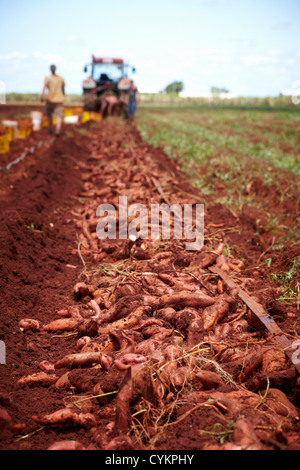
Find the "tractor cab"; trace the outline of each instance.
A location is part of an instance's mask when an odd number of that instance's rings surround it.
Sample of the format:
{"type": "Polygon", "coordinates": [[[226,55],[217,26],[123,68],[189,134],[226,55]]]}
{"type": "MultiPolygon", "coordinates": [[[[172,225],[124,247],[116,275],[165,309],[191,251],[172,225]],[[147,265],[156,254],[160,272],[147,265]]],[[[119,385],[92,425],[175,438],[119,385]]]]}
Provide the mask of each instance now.
{"type": "Polygon", "coordinates": [[[97,92],[98,96],[102,94],[108,87],[118,93],[118,85],[120,81],[128,79],[128,69],[130,68],[133,73],[135,72],[135,68],[125,63],[123,59],[119,58],[97,58],[92,55],[92,62],[84,67],[84,72],[88,72],[90,69],[90,76],[83,81],[83,93],[88,92],[92,89],[100,87],[102,89],[97,92]]]}
{"type": "Polygon", "coordinates": [[[124,62],[124,60],[120,58],[98,58],[92,55],[92,62],[84,67],[84,72],[89,72],[89,76],[83,80],[83,92],[84,110],[99,110],[101,106],[101,101],[107,93],[113,94],[122,105],[126,102],[130,87],[130,81],[128,77],[128,71],[135,72],[135,68],[124,62]]]}

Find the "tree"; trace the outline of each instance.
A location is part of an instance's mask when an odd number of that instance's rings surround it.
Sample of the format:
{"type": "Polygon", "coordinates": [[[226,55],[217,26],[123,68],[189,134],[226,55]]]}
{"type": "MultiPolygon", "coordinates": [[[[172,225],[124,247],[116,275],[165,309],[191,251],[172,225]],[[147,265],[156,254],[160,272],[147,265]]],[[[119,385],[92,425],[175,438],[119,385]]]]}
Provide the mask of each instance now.
{"type": "Polygon", "coordinates": [[[165,92],[168,94],[172,93],[177,94],[183,90],[184,86],[183,82],[179,81],[174,81],[165,88],[165,92]]]}
{"type": "Polygon", "coordinates": [[[211,86],[211,93],[213,94],[228,93],[229,93],[229,90],[225,89],[226,88],[217,87],[213,86],[212,88],[211,86]]]}

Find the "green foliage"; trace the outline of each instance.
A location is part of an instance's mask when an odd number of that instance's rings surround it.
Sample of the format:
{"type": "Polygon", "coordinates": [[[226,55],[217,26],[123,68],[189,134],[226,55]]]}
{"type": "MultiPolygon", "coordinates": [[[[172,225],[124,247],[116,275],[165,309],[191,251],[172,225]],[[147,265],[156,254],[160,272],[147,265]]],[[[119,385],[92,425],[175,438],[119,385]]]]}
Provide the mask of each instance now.
{"type": "Polygon", "coordinates": [[[165,88],[165,92],[168,94],[172,94],[170,93],[176,94],[180,93],[184,88],[183,82],[179,81],[174,81],[165,88]]]}
{"type": "Polygon", "coordinates": [[[225,93],[229,93],[229,90],[225,89],[227,88],[223,88],[214,86],[212,87],[211,88],[211,93],[216,94],[225,93]]]}
{"type": "Polygon", "coordinates": [[[281,272],[277,274],[272,274],[272,278],[278,282],[284,287],[289,286],[294,277],[299,273],[300,265],[300,256],[298,256],[292,261],[291,266],[289,270],[285,272],[281,272]]]}
{"type": "MultiPolygon", "coordinates": [[[[299,158],[300,146],[298,132],[298,122],[300,118],[300,108],[262,109],[243,109],[239,107],[187,106],[180,105],[140,106],[138,110],[137,126],[144,140],[154,146],[162,147],[169,157],[178,159],[191,184],[204,194],[213,196],[215,203],[221,203],[237,214],[242,213],[248,205],[261,213],[257,221],[257,230],[267,230],[274,235],[273,250],[278,250],[282,243],[289,240],[296,240],[299,236],[299,225],[295,222],[295,226],[289,222],[296,217],[293,209],[289,212],[289,200],[293,205],[299,194],[299,185],[300,163],[299,158]],[[258,183],[259,192],[256,191],[254,184],[258,183]],[[268,190],[273,197],[265,197],[268,190]],[[274,205],[274,197],[279,204],[274,205]]],[[[269,268],[272,262],[270,258],[266,263],[269,268]]]]}
{"type": "MultiPolygon", "coordinates": [[[[21,93],[13,92],[11,93],[7,93],[6,96],[6,103],[27,103],[29,104],[40,103],[40,93],[21,93]]],[[[65,98],[65,104],[80,104],[82,101],[82,97],[81,95],[73,94],[67,94],[65,98]]]]}

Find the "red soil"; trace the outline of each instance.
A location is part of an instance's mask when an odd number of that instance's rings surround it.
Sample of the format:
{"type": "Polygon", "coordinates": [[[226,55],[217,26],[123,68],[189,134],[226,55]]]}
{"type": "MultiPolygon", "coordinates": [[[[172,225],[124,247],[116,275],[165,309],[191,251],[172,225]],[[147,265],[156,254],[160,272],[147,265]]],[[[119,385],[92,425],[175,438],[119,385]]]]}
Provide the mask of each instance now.
{"type": "MultiPolygon", "coordinates": [[[[249,214],[239,217],[191,188],[179,166],[161,151],[144,143],[133,125],[111,118],[97,125],[88,123],[83,126],[88,132],[82,135],[75,131],[73,137],[65,135],[51,142],[45,130],[32,135],[29,141],[17,143],[10,154],[3,156],[1,166],[14,159],[24,147],[36,149],[10,170],[2,172],[0,214],[0,291],[1,339],[6,345],[6,364],[0,364],[0,450],[45,450],[57,441],[76,440],[86,449],[126,449],[189,450],[215,448],[299,449],[299,377],[294,364],[284,355],[273,337],[263,330],[237,296],[212,328],[204,329],[205,306],[190,307],[192,293],[201,292],[215,301],[223,294],[234,295],[201,261],[202,256],[224,243],[235,248],[234,256],[222,260],[231,277],[266,309],[291,341],[296,340],[299,334],[297,305],[279,303],[277,286],[269,280],[266,265],[260,261],[268,246],[263,236],[255,235],[255,219],[249,214]],[[161,244],[139,240],[131,246],[124,240],[99,240],[95,235],[96,208],[101,202],[117,203],[119,194],[131,193],[131,201],[146,204],[162,201],[205,204],[205,243],[202,252],[186,252],[183,241],[166,241],[161,244]],[[41,360],[54,364],[68,354],[78,353],[77,340],[84,335],[78,325],[69,331],[23,330],[18,323],[25,318],[35,319],[43,326],[62,317],[56,313],[62,310],[69,315],[75,305],[86,324],[95,314],[91,300],[96,302],[105,318],[89,334],[94,346],[113,361],[110,368],[95,363],[46,371],[47,376],[69,373],[67,385],[61,388],[56,382],[21,385],[21,378],[41,371],[41,360]],[[124,370],[117,366],[124,350],[116,338],[135,347],[129,351],[147,356],[147,361],[124,370]],[[84,424],[71,418],[46,424],[43,416],[66,408],[75,414],[88,413],[92,421],[84,424]],[[138,319],[127,329],[114,322],[117,318],[128,318],[135,309],[146,305],[138,319]],[[164,294],[188,292],[169,314],[162,309],[169,305],[164,294]],[[73,288],[79,282],[85,282],[89,289],[81,296],[75,295],[73,288]],[[233,329],[233,319],[243,318],[245,330],[233,329]],[[166,352],[168,346],[179,358],[170,358],[166,352]],[[110,392],[108,396],[92,398],[110,392]],[[46,143],[37,148],[38,141],[46,143]],[[184,284],[179,282],[184,274],[184,284]]],[[[277,270],[284,270],[295,253],[287,245],[277,258],[277,270]]]]}

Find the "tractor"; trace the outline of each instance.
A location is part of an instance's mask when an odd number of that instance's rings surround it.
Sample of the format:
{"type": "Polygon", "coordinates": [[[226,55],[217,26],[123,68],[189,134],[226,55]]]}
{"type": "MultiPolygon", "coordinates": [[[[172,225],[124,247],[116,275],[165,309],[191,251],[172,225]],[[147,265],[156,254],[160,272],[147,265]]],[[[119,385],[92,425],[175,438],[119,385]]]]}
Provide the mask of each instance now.
{"type": "Polygon", "coordinates": [[[103,116],[115,114],[117,115],[126,114],[127,110],[129,90],[131,85],[131,81],[128,77],[128,71],[130,68],[133,74],[135,72],[135,68],[125,62],[120,58],[97,58],[92,55],[92,62],[84,67],[84,72],[88,72],[90,67],[90,73],[89,77],[83,80],[83,107],[85,111],[93,111],[100,112],[103,116]]]}

